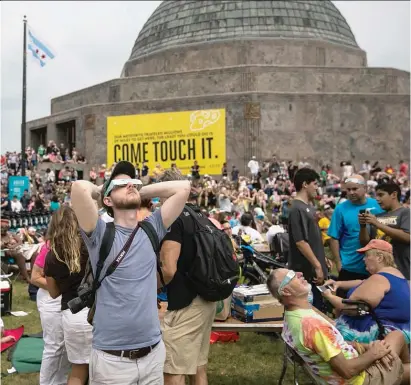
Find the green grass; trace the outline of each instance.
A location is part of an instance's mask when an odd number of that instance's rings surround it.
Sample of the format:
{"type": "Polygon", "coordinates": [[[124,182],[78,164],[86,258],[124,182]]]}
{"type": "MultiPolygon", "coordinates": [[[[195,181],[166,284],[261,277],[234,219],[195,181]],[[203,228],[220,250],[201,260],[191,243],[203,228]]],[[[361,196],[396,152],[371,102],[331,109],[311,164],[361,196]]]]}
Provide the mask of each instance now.
{"type": "MultiPolygon", "coordinates": [[[[13,285],[13,297],[12,310],[15,311],[21,310],[30,314],[24,317],[17,317],[10,315],[2,317],[6,329],[16,328],[24,324],[24,334],[30,334],[37,333],[41,331],[40,317],[37,309],[36,302],[29,300],[27,284],[17,281],[13,285]]],[[[1,383],[3,385],[34,385],[39,383],[39,373],[34,374],[13,374],[2,378],[1,383]]],[[[1,355],[1,370],[2,374],[12,367],[11,362],[7,361],[7,351],[1,355]]]]}
{"type": "MultiPolygon", "coordinates": [[[[282,367],[283,345],[279,340],[273,340],[267,337],[253,333],[241,333],[239,342],[233,343],[218,344],[211,345],[208,372],[210,385],[275,385],[278,381],[282,367]]],[[[28,300],[27,285],[17,281],[13,288],[13,310],[23,310],[30,313],[27,317],[21,317],[7,316],[3,317],[6,329],[13,328],[24,325],[26,334],[39,332],[41,328],[39,316],[35,302],[28,300]]],[[[37,372],[36,374],[15,374],[5,377],[1,381],[2,385],[34,385],[39,383],[39,377],[37,372]]],[[[7,350],[2,356],[2,373],[6,373],[12,362],[7,361],[7,350]]],[[[311,384],[306,375],[300,372],[298,378],[301,385],[311,384]]],[[[290,364],[284,384],[292,384],[292,368],[290,364]]]]}

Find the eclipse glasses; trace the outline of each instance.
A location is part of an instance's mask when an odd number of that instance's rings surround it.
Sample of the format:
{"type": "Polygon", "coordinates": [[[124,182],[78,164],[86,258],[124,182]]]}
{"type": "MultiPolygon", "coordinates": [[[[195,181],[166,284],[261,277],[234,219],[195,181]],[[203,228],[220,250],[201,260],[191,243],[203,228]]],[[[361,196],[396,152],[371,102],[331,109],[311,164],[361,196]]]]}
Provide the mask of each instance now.
{"type": "Polygon", "coordinates": [[[110,183],[104,194],[104,197],[107,197],[115,187],[123,187],[129,185],[127,184],[131,184],[136,187],[139,192],[142,187],[143,187],[143,182],[142,184],[141,180],[135,179],[115,179],[110,182],[110,183]]]}

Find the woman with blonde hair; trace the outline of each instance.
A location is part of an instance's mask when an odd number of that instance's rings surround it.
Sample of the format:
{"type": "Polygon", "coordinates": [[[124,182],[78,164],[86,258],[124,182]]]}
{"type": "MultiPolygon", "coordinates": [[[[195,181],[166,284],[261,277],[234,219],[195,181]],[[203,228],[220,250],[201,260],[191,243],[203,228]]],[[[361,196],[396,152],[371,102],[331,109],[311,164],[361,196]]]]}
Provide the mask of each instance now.
{"type": "MultiPolygon", "coordinates": [[[[328,281],[324,283],[333,286],[333,291],[339,289],[348,290],[348,300],[364,301],[371,306],[377,318],[385,329],[385,334],[397,330],[403,333],[406,343],[410,344],[410,288],[409,283],[402,274],[395,266],[391,244],[385,241],[373,239],[365,247],[356,251],[365,254],[364,260],[367,271],[372,275],[365,280],[343,281],[328,281]]],[[[359,316],[351,316],[342,313],[336,320],[336,326],[346,341],[355,341],[363,343],[369,343],[378,339],[379,333],[378,325],[371,315],[359,316]]],[[[336,296],[329,289],[322,294],[334,307],[339,314],[346,306],[342,302],[342,298],[336,296]]]]}
{"type": "Polygon", "coordinates": [[[44,243],[36,259],[32,270],[31,279],[32,284],[39,288],[36,297],[43,333],[44,346],[40,371],[40,376],[39,385],[62,385],[67,383],[69,364],[65,347],[62,318],[61,303],[61,296],[54,298],[49,295],[46,279],[44,275],[44,267],[46,256],[49,251],[48,245],[44,243]]]}
{"type": "Polygon", "coordinates": [[[68,385],[82,385],[87,383],[89,358],[91,353],[92,327],[87,321],[88,307],[75,314],[68,308],[68,302],[78,296],[77,290],[84,276],[88,253],[87,249],[81,237],[79,225],[73,210],[68,206],[63,206],[53,214],[46,238],[50,250],[47,255],[44,270],[47,283],[47,288],[52,298],[56,298],[60,295],[62,296],[61,303],[63,331],[68,360],[73,366],[68,381],[68,385]]]}

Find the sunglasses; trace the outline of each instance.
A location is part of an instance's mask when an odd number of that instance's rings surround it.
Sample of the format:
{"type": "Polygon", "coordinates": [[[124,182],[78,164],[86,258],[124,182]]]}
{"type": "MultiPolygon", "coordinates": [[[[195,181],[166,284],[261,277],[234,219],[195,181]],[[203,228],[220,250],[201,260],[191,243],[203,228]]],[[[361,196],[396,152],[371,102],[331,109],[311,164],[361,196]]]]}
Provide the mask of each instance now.
{"type": "Polygon", "coordinates": [[[111,181],[109,185],[104,194],[104,197],[107,197],[115,187],[124,187],[128,185],[129,184],[131,184],[136,187],[139,192],[143,186],[143,184],[140,180],[136,179],[116,179],[111,181]]]}
{"type": "Polygon", "coordinates": [[[282,293],[282,292],[285,286],[289,284],[294,277],[296,276],[296,272],[292,270],[289,270],[287,274],[284,278],[280,284],[279,288],[278,289],[278,293],[281,297],[282,293]]]}

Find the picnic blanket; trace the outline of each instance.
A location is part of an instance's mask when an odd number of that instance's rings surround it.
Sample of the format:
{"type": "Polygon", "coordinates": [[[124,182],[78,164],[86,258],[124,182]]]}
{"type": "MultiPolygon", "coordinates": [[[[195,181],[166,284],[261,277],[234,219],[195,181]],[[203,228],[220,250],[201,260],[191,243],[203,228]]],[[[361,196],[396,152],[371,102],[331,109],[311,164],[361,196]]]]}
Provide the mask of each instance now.
{"type": "Polygon", "coordinates": [[[1,352],[5,351],[6,350],[15,344],[20,340],[23,335],[24,331],[24,326],[20,326],[19,328],[7,330],[4,330],[4,336],[13,336],[15,339],[15,341],[11,341],[6,343],[1,344],[1,352]]]}
{"type": "Polygon", "coordinates": [[[18,373],[30,373],[39,372],[40,370],[44,345],[44,341],[41,334],[34,336],[24,336],[19,340],[14,349],[11,359],[12,365],[18,373]]]}

